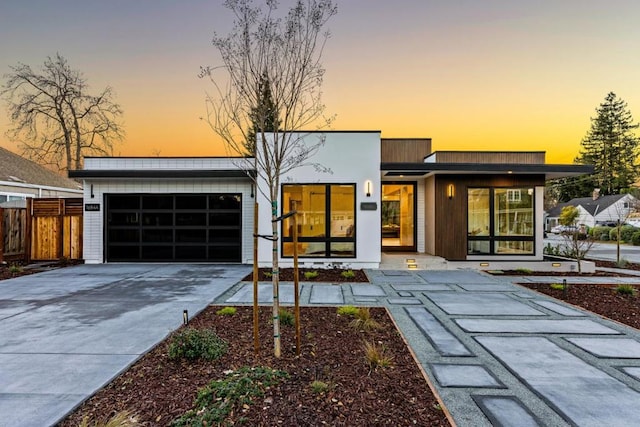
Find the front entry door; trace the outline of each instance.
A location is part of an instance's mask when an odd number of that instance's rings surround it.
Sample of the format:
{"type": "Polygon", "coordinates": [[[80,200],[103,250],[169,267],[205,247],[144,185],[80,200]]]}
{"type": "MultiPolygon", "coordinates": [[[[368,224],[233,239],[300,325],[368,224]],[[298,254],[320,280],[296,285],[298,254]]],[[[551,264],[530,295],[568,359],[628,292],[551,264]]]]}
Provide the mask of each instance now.
{"type": "Polygon", "coordinates": [[[381,225],[382,247],[383,251],[416,251],[416,229],[415,225],[416,209],[416,182],[397,182],[395,183],[383,183],[382,188],[381,225]]]}

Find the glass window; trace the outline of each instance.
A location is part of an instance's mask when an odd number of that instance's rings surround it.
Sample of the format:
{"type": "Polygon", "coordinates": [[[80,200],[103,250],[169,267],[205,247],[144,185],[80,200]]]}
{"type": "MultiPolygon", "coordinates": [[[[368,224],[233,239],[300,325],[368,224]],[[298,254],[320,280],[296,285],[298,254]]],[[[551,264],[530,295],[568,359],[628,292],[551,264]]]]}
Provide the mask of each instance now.
{"type": "Polygon", "coordinates": [[[489,236],[490,232],[490,214],[489,210],[490,204],[490,196],[489,189],[468,189],[468,236],[489,236]]]}
{"type": "Polygon", "coordinates": [[[494,205],[495,225],[495,235],[500,236],[533,236],[533,218],[534,214],[533,207],[533,189],[495,189],[494,205]]]}
{"type": "MultiPolygon", "coordinates": [[[[298,255],[302,257],[355,257],[355,194],[356,188],[355,184],[283,184],[282,213],[297,210],[296,218],[298,239],[298,255]]],[[[288,218],[283,221],[282,227],[283,243],[282,250],[284,258],[293,256],[293,218],[288,218]]]]}
{"type": "Polygon", "coordinates": [[[512,254],[517,255],[534,253],[534,218],[535,214],[534,203],[534,188],[477,188],[468,190],[468,247],[467,254],[474,255],[512,254]]]}

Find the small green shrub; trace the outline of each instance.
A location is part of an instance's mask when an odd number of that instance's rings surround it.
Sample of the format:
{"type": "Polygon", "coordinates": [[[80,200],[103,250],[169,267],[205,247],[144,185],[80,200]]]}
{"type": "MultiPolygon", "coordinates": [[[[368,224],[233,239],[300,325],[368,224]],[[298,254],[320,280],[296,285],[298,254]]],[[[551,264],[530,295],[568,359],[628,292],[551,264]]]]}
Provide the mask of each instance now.
{"type": "Polygon", "coordinates": [[[251,405],[254,399],[263,396],[266,389],[277,384],[287,378],[286,372],[272,369],[268,367],[243,367],[238,370],[230,372],[224,379],[211,381],[208,385],[199,390],[194,405],[195,409],[187,411],[184,415],[173,421],[171,425],[175,427],[227,425],[223,423],[228,415],[233,412],[241,411],[243,407],[251,405]]]}
{"type": "Polygon", "coordinates": [[[348,306],[344,306],[338,307],[337,312],[338,315],[341,315],[355,317],[359,309],[355,306],[347,305],[348,306]]]}
{"type": "Polygon", "coordinates": [[[282,325],[289,326],[294,326],[295,324],[295,319],[294,314],[289,311],[285,309],[281,308],[279,311],[280,324],[282,325]]]}
{"type": "Polygon", "coordinates": [[[272,272],[268,271],[264,271],[263,274],[266,278],[272,278],[273,274],[272,272]]]}
{"type": "Polygon", "coordinates": [[[345,279],[351,279],[355,278],[355,272],[352,270],[346,270],[341,272],[341,276],[345,279]]]}
{"type": "Polygon", "coordinates": [[[214,331],[207,329],[184,328],[175,333],[170,339],[168,351],[168,357],[173,360],[178,359],[197,360],[195,359],[215,360],[227,353],[228,343],[216,335],[214,331]]]}
{"type": "Polygon", "coordinates": [[[617,227],[612,227],[609,233],[609,240],[612,241],[617,241],[618,231],[617,227]]]}
{"type": "Polygon", "coordinates": [[[531,274],[532,272],[532,270],[531,269],[523,268],[518,268],[517,267],[516,272],[523,274],[531,274]]]}
{"type": "Polygon", "coordinates": [[[317,278],[319,274],[317,271],[305,271],[304,274],[305,279],[309,280],[317,278]]]}
{"type": "Polygon", "coordinates": [[[78,427],[127,427],[140,425],[139,424],[136,416],[125,410],[126,411],[121,411],[112,416],[111,418],[106,421],[91,421],[88,417],[84,417],[78,427]]]}
{"type": "Polygon", "coordinates": [[[371,317],[370,309],[367,307],[360,307],[355,314],[355,319],[349,325],[355,329],[367,331],[375,330],[380,328],[380,324],[371,317]]]}
{"type": "Polygon", "coordinates": [[[316,380],[312,382],[310,386],[313,393],[318,394],[319,394],[323,393],[327,391],[329,387],[329,385],[322,381],[316,380]]]}
{"type": "Polygon", "coordinates": [[[222,308],[217,311],[216,312],[217,315],[222,316],[231,316],[236,314],[237,310],[235,307],[232,307],[228,306],[223,308],[222,308]]]}
{"type": "Polygon", "coordinates": [[[616,266],[619,268],[626,268],[630,264],[629,261],[623,258],[620,258],[620,260],[616,262],[616,266]]]}
{"type": "Polygon", "coordinates": [[[23,267],[15,264],[12,264],[9,268],[9,272],[12,274],[17,274],[23,272],[23,267]]]}
{"type": "Polygon", "coordinates": [[[627,284],[623,284],[616,287],[615,290],[617,294],[622,295],[631,296],[635,296],[637,292],[637,291],[634,286],[627,284]]]}
{"type": "Polygon", "coordinates": [[[552,283],[551,285],[550,283],[550,288],[556,290],[564,290],[564,285],[560,283],[552,283]]]}
{"type": "Polygon", "coordinates": [[[637,231],[632,234],[631,243],[635,246],[640,246],[640,231],[637,231]]]}
{"type": "Polygon", "coordinates": [[[623,225],[620,229],[620,235],[621,241],[628,243],[631,243],[633,234],[639,230],[635,227],[630,225],[623,225]]]}
{"type": "Polygon", "coordinates": [[[609,234],[611,230],[611,227],[605,226],[597,226],[592,228],[593,232],[592,233],[594,239],[597,240],[609,240],[609,234]]]}
{"type": "Polygon", "coordinates": [[[378,345],[374,343],[368,342],[363,343],[363,349],[365,353],[365,358],[371,370],[375,370],[379,367],[383,368],[391,366],[392,357],[386,354],[386,348],[382,345],[378,345]]]}

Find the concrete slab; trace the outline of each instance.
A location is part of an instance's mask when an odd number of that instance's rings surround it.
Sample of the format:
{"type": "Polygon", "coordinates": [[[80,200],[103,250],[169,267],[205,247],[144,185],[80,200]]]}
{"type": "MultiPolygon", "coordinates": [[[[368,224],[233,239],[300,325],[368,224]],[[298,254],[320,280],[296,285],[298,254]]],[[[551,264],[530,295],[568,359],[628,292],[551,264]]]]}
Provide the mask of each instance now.
{"type": "Polygon", "coordinates": [[[413,297],[413,293],[408,291],[399,291],[397,295],[404,298],[413,297]]]}
{"type": "Polygon", "coordinates": [[[560,334],[596,334],[601,335],[612,334],[610,335],[619,334],[621,333],[589,319],[572,319],[562,320],[546,319],[510,320],[488,319],[458,319],[454,321],[464,330],[468,332],[495,333],[537,333],[560,334]]]}
{"type": "Polygon", "coordinates": [[[50,394],[8,394],[0,393],[0,413],[2,417],[1,426],[22,427],[47,426],[62,418],[87,396],[79,394],[62,395],[50,394]]]}
{"type": "Polygon", "coordinates": [[[310,303],[315,304],[344,304],[344,297],[342,291],[342,287],[333,285],[312,285],[311,293],[310,298],[310,303]]]}
{"type": "Polygon", "coordinates": [[[640,367],[621,367],[620,369],[627,374],[631,376],[640,381],[640,367]]]}
{"type": "Polygon", "coordinates": [[[414,298],[390,298],[387,300],[389,304],[394,305],[422,305],[422,301],[418,299],[414,298]]]}
{"type": "Polygon", "coordinates": [[[518,427],[536,427],[545,425],[515,396],[487,395],[472,395],[471,397],[490,421],[493,427],[512,427],[516,422],[518,427]]]}
{"type": "MultiPolygon", "coordinates": [[[[237,303],[242,304],[247,303],[253,303],[253,285],[249,283],[240,288],[236,293],[226,300],[227,303],[233,304],[237,303]]],[[[258,300],[259,304],[272,304],[273,300],[273,287],[271,283],[258,283],[258,300]]],[[[279,284],[279,299],[281,304],[294,304],[294,285],[288,284],[279,284]]],[[[303,287],[308,285],[301,285],[298,292],[302,293],[303,287]]]]}
{"type": "Polygon", "coordinates": [[[588,352],[598,357],[605,358],[625,358],[640,359],[640,342],[633,339],[625,338],[567,338],[566,340],[588,352]]]}
{"type": "Polygon", "coordinates": [[[384,276],[411,276],[411,273],[407,271],[399,270],[379,270],[380,274],[384,276]]]}
{"type": "Polygon", "coordinates": [[[467,291],[482,292],[512,292],[517,289],[512,285],[504,283],[483,283],[463,284],[465,283],[457,285],[463,289],[467,291]]]}
{"type": "Polygon", "coordinates": [[[353,296],[386,296],[386,293],[382,287],[378,285],[354,285],[356,284],[350,286],[353,296]]]}
{"type": "Polygon", "coordinates": [[[450,291],[452,290],[451,286],[444,284],[395,284],[391,287],[398,292],[402,291],[419,292],[444,291],[450,291]]]}
{"type": "Polygon", "coordinates": [[[504,294],[488,293],[456,292],[440,292],[438,293],[428,294],[427,297],[448,314],[457,315],[469,315],[516,316],[544,316],[545,314],[531,307],[504,294]]]}
{"type": "Polygon", "coordinates": [[[421,330],[432,345],[441,355],[448,356],[475,356],[472,352],[448,330],[430,313],[423,307],[407,307],[405,309],[409,316],[413,321],[421,330]]]}
{"type": "Polygon", "coordinates": [[[460,284],[469,283],[467,284],[492,283],[496,283],[496,281],[489,277],[476,271],[464,270],[444,270],[440,271],[428,270],[422,270],[417,272],[417,273],[421,278],[430,283],[439,283],[460,284]]]}
{"type": "Polygon", "coordinates": [[[482,365],[448,364],[430,364],[431,369],[438,383],[444,387],[502,388],[506,388],[495,376],[482,365]]]}
{"type": "Polygon", "coordinates": [[[123,366],[127,366],[138,358],[138,354],[128,355],[107,354],[97,355],[75,354],[0,354],[0,394],[12,393],[23,394],[39,394],[45,392],[49,394],[81,394],[90,395],[112,378],[123,366]]]}
{"type": "Polygon", "coordinates": [[[378,301],[378,299],[374,297],[357,297],[353,300],[357,303],[370,304],[379,302],[378,301]]]}
{"type": "Polygon", "coordinates": [[[571,308],[561,304],[546,300],[534,300],[533,302],[538,305],[539,305],[564,316],[572,316],[576,317],[587,316],[584,312],[571,308]]]}
{"type": "Polygon", "coordinates": [[[503,363],[512,372],[560,413],[571,424],[583,426],[636,426],[640,417],[640,394],[623,383],[575,356],[545,338],[539,337],[500,337],[482,336],[475,339],[503,363]]]}
{"type": "Polygon", "coordinates": [[[537,297],[537,295],[529,292],[517,292],[513,294],[521,298],[528,299],[532,299],[537,297]]]}

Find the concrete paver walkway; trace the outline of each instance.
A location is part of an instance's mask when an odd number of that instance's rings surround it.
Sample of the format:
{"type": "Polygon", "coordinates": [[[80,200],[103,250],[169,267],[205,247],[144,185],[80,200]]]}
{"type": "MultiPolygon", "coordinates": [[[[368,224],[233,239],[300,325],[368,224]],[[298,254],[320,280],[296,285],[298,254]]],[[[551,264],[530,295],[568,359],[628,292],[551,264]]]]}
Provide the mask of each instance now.
{"type": "MultiPolygon", "coordinates": [[[[458,426],[632,426],[636,426],[640,417],[640,332],[510,283],[515,278],[493,277],[477,271],[385,270],[368,270],[372,284],[333,285],[304,283],[301,288],[301,305],[328,305],[345,304],[387,307],[458,426]]],[[[251,304],[250,284],[240,284],[217,299],[217,303],[251,304]]],[[[293,301],[293,286],[284,283],[281,292],[284,301],[293,301]]],[[[271,285],[264,283],[259,290],[271,296],[271,285]]],[[[621,278],[619,283],[629,283],[628,278],[621,278]]]]}
{"type": "Polygon", "coordinates": [[[183,310],[194,316],[215,298],[228,290],[251,270],[248,266],[123,264],[119,265],[83,265],[0,281],[0,426],[45,426],[53,424],[132,363],[182,323],[183,310]]]}
{"type": "MultiPolygon", "coordinates": [[[[509,283],[513,278],[491,276],[475,271],[451,270],[445,271],[367,270],[372,284],[302,283],[300,293],[302,305],[363,305],[387,307],[458,426],[516,425],[579,426],[637,425],[640,413],[640,332],[509,283]]],[[[193,315],[209,303],[237,305],[252,304],[252,285],[238,281],[251,270],[248,266],[123,264],[78,266],[0,282],[0,426],[44,426],[52,424],[128,366],[182,323],[182,309],[193,315]]],[[[283,283],[280,290],[282,304],[293,304],[293,284],[283,283]]],[[[261,303],[271,303],[271,285],[261,282],[259,289],[261,303]]]]}

